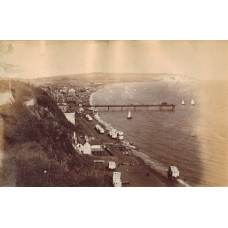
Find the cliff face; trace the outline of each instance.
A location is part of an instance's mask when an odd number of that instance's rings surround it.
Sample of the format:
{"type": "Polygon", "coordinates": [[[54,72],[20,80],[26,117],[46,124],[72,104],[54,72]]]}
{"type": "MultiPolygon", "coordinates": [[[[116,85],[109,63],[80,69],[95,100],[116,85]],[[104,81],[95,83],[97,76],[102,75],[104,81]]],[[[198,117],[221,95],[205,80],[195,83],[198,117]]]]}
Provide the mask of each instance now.
{"type": "Polygon", "coordinates": [[[53,100],[42,90],[21,82],[12,82],[12,88],[15,102],[11,104],[7,104],[0,107],[0,183],[1,186],[110,186],[110,180],[100,171],[94,169],[94,164],[92,158],[88,156],[83,156],[76,153],[71,144],[72,135],[74,130],[74,126],[66,120],[65,116],[59,109],[53,100]],[[35,106],[25,106],[24,101],[31,98],[36,100],[35,106]]]}

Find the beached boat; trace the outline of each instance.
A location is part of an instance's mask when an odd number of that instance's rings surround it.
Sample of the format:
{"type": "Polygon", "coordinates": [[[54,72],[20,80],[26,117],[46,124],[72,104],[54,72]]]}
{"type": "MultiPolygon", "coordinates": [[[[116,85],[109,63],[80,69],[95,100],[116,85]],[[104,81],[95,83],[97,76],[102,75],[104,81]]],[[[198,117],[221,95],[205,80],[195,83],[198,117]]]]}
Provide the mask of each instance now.
{"type": "Polygon", "coordinates": [[[191,105],[195,105],[195,103],[193,99],[191,101],[191,105]]]}
{"type": "Polygon", "coordinates": [[[132,119],[131,113],[130,109],[128,113],[127,119],[132,119]]]}
{"type": "Polygon", "coordinates": [[[182,101],[182,105],[185,105],[185,103],[183,99],[182,101]]]}

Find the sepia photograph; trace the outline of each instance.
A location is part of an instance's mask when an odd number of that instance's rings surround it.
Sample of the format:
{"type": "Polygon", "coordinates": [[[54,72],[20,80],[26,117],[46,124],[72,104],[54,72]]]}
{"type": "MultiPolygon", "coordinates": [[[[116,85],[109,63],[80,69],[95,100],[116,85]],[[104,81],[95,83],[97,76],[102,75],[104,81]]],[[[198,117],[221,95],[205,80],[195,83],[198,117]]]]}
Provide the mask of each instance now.
{"type": "Polygon", "coordinates": [[[227,91],[228,83],[227,79],[228,41],[188,40],[39,40],[14,41],[2,40],[0,46],[0,185],[6,187],[152,187],[223,187],[228,185],[227,151],[228,151],[227,131],[228,119],[227,91]]]}
{"type": "Polygon", "coordinates": [[[167,228],[228,227],[227,212],[228,196],[228,34],[226,30],[228,15],[225,1],[139,0],[82,0],[51,1],[45,0],[34,1],[26,0],[1,0],[0,27],[0,205],[1,227],[46,228],[96,227],[103,228],[129,227],[134,228],[144,227],[167,228]]]}

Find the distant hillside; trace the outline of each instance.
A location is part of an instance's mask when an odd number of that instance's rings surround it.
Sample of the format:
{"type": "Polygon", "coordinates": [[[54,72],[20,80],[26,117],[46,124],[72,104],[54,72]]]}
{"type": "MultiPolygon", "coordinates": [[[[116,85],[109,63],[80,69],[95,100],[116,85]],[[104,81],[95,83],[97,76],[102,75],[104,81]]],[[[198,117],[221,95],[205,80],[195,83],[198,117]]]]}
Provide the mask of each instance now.
{"type": "Polygon", "coordinates": [[[11,104],[7,104],[0,107],[0,174],[0,185],[3,186],[110,186],[110,180],[100,171],[93,169],[94,163],[91,157],[77,154],[74,150],[71,144],[71,138],[74,130],[74,126],[66,120],[65,116],[59,109],[53,100],[44,91],[37,87],[32,86],[19,81],[13,81],[12,84],[13,95],[15,99],[15,103],[11,104]],[[22,104],[28,98],[34,98],[37,102],[35,106],[28,107],[22,104]]]}
{"type": "Polygon", "coordinates": [[[92,83],[99,82],[106,83],[127,82],[138,82],[147,81],[168,80],[190,80],[194,79],[186,76],[187,75],[174,74],[170,74],[158,73],[150,74],[140,73],[142,74],[136,73],[109,73],[95,72],[93,73],[83,74],[65,75],[48,77],[33,79],[34,82],[41,83],[50,82],[69,83],[72,81],[76,81],[79,83],[92,83]]]}

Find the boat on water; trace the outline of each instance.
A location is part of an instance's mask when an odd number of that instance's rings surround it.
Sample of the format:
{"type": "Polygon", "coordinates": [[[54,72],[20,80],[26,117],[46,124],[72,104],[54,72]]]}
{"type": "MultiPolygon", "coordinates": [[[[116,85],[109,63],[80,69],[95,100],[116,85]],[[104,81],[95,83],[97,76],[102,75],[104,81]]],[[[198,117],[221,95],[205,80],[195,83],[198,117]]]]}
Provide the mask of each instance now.
{"type": "Polygon", "coordinates": [[[195,103],[193,99],[191,101],[191,105],[195,105],[195,103]]]}
{"type": "Polygon", "coordinates": [[[128,113],[127,119],[132,119],[131,113],[130,109],[128,113]]]}
{"type": "Polygon", "coordinates": [[[182,101],[182,105],[185,105],[185,101],[183,99],[182,101]]]}

